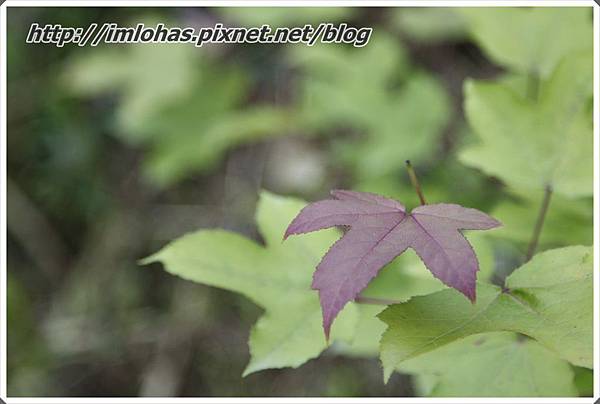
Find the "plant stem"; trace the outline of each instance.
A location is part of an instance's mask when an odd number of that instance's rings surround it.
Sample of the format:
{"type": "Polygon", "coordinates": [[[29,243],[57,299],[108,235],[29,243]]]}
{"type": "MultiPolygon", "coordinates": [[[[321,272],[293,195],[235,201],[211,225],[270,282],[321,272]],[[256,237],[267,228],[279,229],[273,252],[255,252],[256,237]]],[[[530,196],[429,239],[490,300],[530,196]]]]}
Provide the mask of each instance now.
{"type": "Polygon", "coordinates": [[[414,169],[411,164],[410,160],[406,160],[406,165],[410,179],[411,182],[416,191],[417,194],[420,200],[421,205],[425,205],[427,203],[424,197],[420,184],[418,180],[414,169]]]}
{"type": "Polygon", "coordinates": [[[536,251],[542,229],[549,206],[553,190],[551,185],[546,185],[544,197],[542,203],[534,229],[530,243],[528,249],[525,262],[527,262],[532,258],[536,251]]]}
{"type": "Polygon", "coordinates": [[[387,306],[388,305],[397,304],[401,303],[401,301],[388,299],[384,299],[368,297],[362,296],[360,295],[356,297],[354,301],[357,303],[362,304],[383,305],[387,306]]]}

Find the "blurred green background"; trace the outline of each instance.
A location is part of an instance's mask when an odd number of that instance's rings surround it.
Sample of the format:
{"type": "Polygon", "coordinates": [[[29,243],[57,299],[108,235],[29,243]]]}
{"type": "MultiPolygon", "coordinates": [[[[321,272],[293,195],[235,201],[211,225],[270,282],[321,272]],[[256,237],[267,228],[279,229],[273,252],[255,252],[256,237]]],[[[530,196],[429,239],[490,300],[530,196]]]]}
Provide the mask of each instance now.
{"type": "MultiPolygon", "coordinates": [[[[493,213],[506,227],[489,237],[493,252],[489,278],[498,283],[522,260],[543,193],[517,181],[510,186],[462,152],[478,142],[463,112],[463,85],[466,78],[503,80],[523,94],[550,75],[560,58],[591,42],[591,12],[587,8],[552,16],[517,13],[522,20],[509,16],[509,24],[519,24],[524,49],[488,45],[496,40],[490,15],[451,8],[428,9],[352,8],[253,9],[243,8],[13,8],[8,9],[8,395],[15,396],[411,396],[417,394],[411,376],[397,374],[384,386],[377,356],[350,358],[331,350],[297,369],[268,370],[240,378],[248,359],[247,336],[261,309],[236,294],[187,282],[165,273],[158,264],[141,268],[136,262],[187,232],[202,228],[226,228],[260,241],[254,221],[256,201],[261,190],[313,200],[326,197],[330,189],[343,187],[376,192],[401,199],[409,208],[419,204],[403,167],[405,159],[413,160],[429,202],[454,202],[493,213]],[[83,27],[91,23],[116,22],[125,26],[162,22],[174,26],[251,25],[296,26],[341,21],[374,28],[370,43],[362,49],[343,45],[203,45],[102,45],[97,48],[24,43],[30,23],[83,27]],[[547,53],[538,55],[544,40],[549,42],[547,53]],[[548,32],[562,36],[554,42],[548,32]]],[[[542,237],[541,248],[592,243],[592,196],[573,186],[572,195],[555,194],[542,237]]],[[[581,394],[590,394],[590,371],[576,370],[581,394]]],[[[591,93],[585,108],[591,117],[591,93]]]]}

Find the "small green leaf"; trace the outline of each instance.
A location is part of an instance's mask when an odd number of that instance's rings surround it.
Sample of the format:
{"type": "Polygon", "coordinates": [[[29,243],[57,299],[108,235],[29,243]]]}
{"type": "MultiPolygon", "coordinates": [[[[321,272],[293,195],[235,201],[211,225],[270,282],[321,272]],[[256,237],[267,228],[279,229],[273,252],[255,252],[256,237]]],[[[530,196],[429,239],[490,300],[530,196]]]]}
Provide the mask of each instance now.
{"type": "Polygon", "coordinates": [[[477,302],[472,304],[457,292],[450,289],[411,299],[406,303],[391,306],[378,316],[388,325],[381,342],[381,358],[384,368],[384,374],[386,381],[393,370],[405,361],[470,335],[494,331],[513,331],[528,335],[561,357],[578,366],[592,368],[593,313],[592,248],[579,246],[552,250],[539,254],[508,277],[506,281],[507,292],[494,285],[478,284],[477,302]]]}
{"type": "Polygon", "coordinates": [[[398,368],[403,372],[415,374],[418,381],[417,385],[425,389],[423,395],[442,397],[555,397],[576,396],[577,392],[573,379],[573,372],[569,364],[561,359],[538,343],[530,339],[520,339],[516,334],[508,332],[498,332],[474,335],[449,344],[437,350],[406,361],[398,368]]]}
{"type": "Polygon", "coordinates": [[[562,63],[548,80],[541,83],[538,101],[526,98],[514,91],[510,85],[500,82],[493,83],[468,80],[465,87],[466,100],[465,105],[467,117],[471,126],[480,137],[480,143],[466,147],[458,156],[463,163],[480,169],[490,175],[499,177],[511,186],[529,189],[542,189],[547,185],[552,185],[555,191],[571,197],[591,195],[593,190],[593,140],[590,104],[592,88],[592,64],[591,54],[572,55],[562,63]]]}

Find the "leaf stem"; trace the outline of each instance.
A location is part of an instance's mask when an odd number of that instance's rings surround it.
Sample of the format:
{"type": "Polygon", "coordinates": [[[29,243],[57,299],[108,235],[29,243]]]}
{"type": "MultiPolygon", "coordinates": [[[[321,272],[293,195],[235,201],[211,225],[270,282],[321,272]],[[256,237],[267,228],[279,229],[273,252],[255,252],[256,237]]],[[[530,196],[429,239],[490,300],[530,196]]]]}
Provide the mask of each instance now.
{"type": "Polygon", "coordinates": [[[526,263],[532,258],[536,251],[543,226],[545,219],[549,206],[553,190],[551,185],[547,185],[545,188],[545,192],[541,207],[538,216],[534,229],[531,240],[528,247],[526,258],[526,263]]]}
{"type": "Polygon", "coordinates": [[[410,180],[420,200],[421,205],[425,205],[427,203],[425,199],[419,182],[414,169],[410,161],[411,160],[406,160],[406,165],[410,180]]]}
{"type": "Polygon", "coordinates": [[[389,299],[385,299],[368,297],[362,296],[360,295],[355,298],[354,302],[361,304],[383,305],[387,306],[401,303],[401,301],[389,299]]]}

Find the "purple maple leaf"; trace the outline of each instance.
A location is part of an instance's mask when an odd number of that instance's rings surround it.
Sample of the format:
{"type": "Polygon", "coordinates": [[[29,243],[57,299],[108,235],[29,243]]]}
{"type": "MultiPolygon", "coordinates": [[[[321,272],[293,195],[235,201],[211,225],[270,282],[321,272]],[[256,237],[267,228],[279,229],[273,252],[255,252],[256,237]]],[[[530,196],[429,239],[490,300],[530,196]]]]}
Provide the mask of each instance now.
{"type": "Polygon", "coordinates": [[[291,223],[285,233],[284,240],[291,235],[305,233],[335,226],[349,226],[350,230],[330,248],[318,265],[313,277],[312,288],[318,290],[322,309],[324,330],[328,339],[331,325],[337,315],[349,301],[353,301],[383,267],[408,248],[413,249],[433,275],[449,286],[458,290],[471,300],[475,302],[476,273],[479,269],[477,258],[471,246],[460,230],[467,229],[485,230],[500,226],[500,222],[480,211],[455,204],[433,204],[419,206],[408,213],[401,203],[375,194],[342,190],[335,190],[330,193],[336,199],[319,201],[306,206],[291,223]]]}

